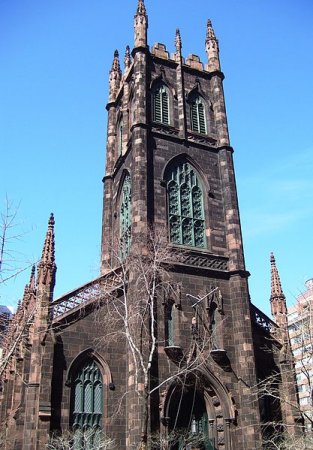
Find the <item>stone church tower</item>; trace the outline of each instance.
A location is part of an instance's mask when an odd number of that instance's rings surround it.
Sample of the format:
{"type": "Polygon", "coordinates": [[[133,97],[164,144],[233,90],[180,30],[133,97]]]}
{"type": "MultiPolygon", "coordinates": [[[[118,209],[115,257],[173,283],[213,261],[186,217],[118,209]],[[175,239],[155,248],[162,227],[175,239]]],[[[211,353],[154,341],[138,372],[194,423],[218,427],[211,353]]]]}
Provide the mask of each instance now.
{"type": "MultiPolygon", "coordinates": [[[[4,370],[1,414],[2,422],[11,438],[5,449],[40,450],[52,432],[63,433],[66,429],[103,431],[115,439],[120,450],[152,448],[150,437],[159,442],[155,448],[225,450],[261,450],[266,422],[288,423],[289,431],[295,428],[295,411],[283,402],[259,395],[256,385],[274,372],[279,376],[281,397],[297,404],[295,389],[282,371],[293,370],[289,346],[281,360],[282,344],[276,331],[283,322],[276,324],[250,303],[243,249],[232,150],[229,139],[218,44],[211,22],[207,22],[205,45],[207,60],[204,65],[196,55],[183,56],[180,31],[176,29],[175,52],[170,55],[163,43],[148,47],[148,16],[143,0],[139,0],[134,19],[134,48],[126,48],[123,73],[120,67],[119,54],[115,51],[109,78],[108,120],[106,172],[104,178],[101,276],[58,299],[52,300],[55,277],[53,216],[50,221],[42,258],[38,270],[36,287],[34,271],[18,313],[25,321],[32,313],[35,318],[17,335],[16,327],[10,331],[11,347],[20,335],[19,352],[9,352],[4,370]],[[113,328],[112,322],[99,322],[99,311],[118,300],[124,306],[125,296],[136,299],[137,279],[132,264],[127,268],[127,283],[121,278],[118,263],[131,259],[143,239],[151,232],[165,236],[172,260],[168,266],[174,293],[167,291],[153,295],[154,306],[148,315],[131,325],[138,331],[135,342],[143,327],[153,331],[141,348],[144,355],[155,345],[146,379],[132,362],[133,348],[127,339],[106,345],[95,342],[104,329],[113,328]],[[138,391],[146,392],[146,383],[150,392],[144,405],[138,400],[138,391]],[[146,413],[147,419],[144,431],[142,425],[146,413]],[[179,437],[171,443],[172,436],[179,437]]],[[[86,448],[77,437],[75,450],[86,448]]],[[[97,449],[95,436],[91,448],[97,449]]]]}

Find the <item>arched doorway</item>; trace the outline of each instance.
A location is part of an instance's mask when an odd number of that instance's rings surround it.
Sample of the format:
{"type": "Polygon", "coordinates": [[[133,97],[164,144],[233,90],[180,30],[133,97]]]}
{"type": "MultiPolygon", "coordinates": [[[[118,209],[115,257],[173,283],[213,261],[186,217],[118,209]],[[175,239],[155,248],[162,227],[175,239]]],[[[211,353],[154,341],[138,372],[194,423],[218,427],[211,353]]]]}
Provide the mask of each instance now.
{"type": "Polygon", "coordinates": [[[164,408],[164,433],[167,437],[168,447],[171,450],[231,450],[231,440],[230,427],[235,418],[235,411],[230,396],[226,390],[214,376],[212,381],[202,374],[198,375],[190,375],[171,385],[167,392],[164,408]]]}

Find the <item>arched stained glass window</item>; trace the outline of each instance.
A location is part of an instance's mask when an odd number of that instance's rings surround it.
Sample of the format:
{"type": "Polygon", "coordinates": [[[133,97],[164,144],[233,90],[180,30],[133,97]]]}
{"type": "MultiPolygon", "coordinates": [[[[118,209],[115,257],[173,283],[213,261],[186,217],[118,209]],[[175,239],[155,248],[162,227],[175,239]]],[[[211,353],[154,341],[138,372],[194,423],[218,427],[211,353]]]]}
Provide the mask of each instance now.
{"type": "Polygon", "coordinates": [[[167,176],[168,212],[169,231],[170,235],[170,241],[176,244],[197,247],[206,247],[205,226],[203,204],[203,194],[199,179],[196,171],[187,161],[179,163],[171,168],[167,176]]]}
{"type": "Polygon", "coordinates": [[[190,103],[191,121],[191,129],[196,132],[202,134],[207,134],[206,121],[205,108],[203,100],[201,96],[197,95],[192,98],[192,99],[190,103]]]}
{"type": "Polygon", "coordinates": [[[167,88],[162,84],[154,88],[153,95],[153,121],[161,123],[168,125],[170,123],[169,114],[169,96],[167,88]]]}
{"type": "Polygon", "coordinates": [[[72,414],[72,424],[74,432],[74,450],[84,450],[90,447],[90,449],[94,448],[94,443],[101,429],[101,422],[103,411],[102,378],[101,373],[95,361],[87,361],[77,372],[72,391],[72,403],[73,407],[72,414]]]}
{"type": "Polygon", "coordinates": [[[131,181],[130,176],[128,173],[125,177],[122,188],[120,202],[120,229],[121,251],[121,256],[126,257],[129,253],[130,249],[131,235],[131,181]]]}

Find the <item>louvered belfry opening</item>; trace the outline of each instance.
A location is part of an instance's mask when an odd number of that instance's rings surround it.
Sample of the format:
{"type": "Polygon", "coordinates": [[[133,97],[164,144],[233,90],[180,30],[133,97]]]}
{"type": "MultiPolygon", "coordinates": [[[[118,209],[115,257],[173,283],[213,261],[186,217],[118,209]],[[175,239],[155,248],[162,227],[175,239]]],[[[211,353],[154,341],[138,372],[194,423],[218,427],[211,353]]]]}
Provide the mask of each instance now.
{"type": "Polygon", "coordinates": [[[170,123],[169,116],[169,95],[167,89],[164,85],[158,85],[153,92],[153,121],[167,125],[170,123]]]}
{"type": "Polygon", "coordinates": [[[206,124],[205,111],[204,104],[202,98],[198,95],[192,99],[191,104],[191,126],[192,130],[196,132],[201,134],[205,134],[207,133],[206,124]]]}

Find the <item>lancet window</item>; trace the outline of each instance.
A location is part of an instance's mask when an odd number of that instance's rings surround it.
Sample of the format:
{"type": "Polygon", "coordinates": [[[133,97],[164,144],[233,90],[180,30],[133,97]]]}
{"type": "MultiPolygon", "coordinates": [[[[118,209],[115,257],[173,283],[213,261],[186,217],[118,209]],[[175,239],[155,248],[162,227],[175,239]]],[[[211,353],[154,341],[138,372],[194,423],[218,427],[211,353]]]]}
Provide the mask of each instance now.
{"type": "Polygon", "coordinates": [[[153,121],[156,122],[162,123],[166,125],[170,124],[169,113],[169,96],[167,88],[162,84],[156,87],[153,92],[153,121]]]}
{"type": "Polygon", "coordinates": [[[89,360],[78,369],[72,389],[72,425],[74,433],[74,450],[85,450],[94,448],[100,437],[102,424],[103,406],[103,385],[101,372],[94,360],[89,360]]]}
{"type": "Polygon", "coordinates": [[[204,102],[201,96],[199,95],[195,95],[192,99],[190,103],[191,123],[191,129],[196,132],[202,134],[207,134],[206,120],[205,107],[204,102]]]}
{"type": "Polygon", "coordinates": [[[126,257],[129,253],[130,249],[131,235],[131,181],[130,176],[131,175],[127,174],[124,179],[121,193],[120,202],[120,230],[121,250],[122,256],[126,257]]]}
{"type": "Polygon", "coordinates": [[[199,177],[195,169],[187,162],[184,161],[172,167],[167,176],[168,217],[170,241],[175,244],[204,248],[206,247],[205,226],[203,203],[203,193],[199,177]]]}
{"type": "Polygon", "coordinates": [[[118,123],[118,154],[119,156],[122,155],[123,147],[123,119],[121,118],[118,123]]]}

